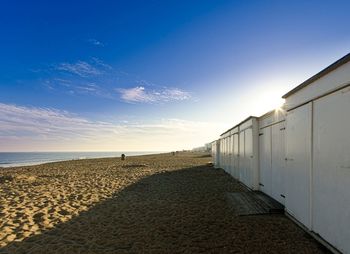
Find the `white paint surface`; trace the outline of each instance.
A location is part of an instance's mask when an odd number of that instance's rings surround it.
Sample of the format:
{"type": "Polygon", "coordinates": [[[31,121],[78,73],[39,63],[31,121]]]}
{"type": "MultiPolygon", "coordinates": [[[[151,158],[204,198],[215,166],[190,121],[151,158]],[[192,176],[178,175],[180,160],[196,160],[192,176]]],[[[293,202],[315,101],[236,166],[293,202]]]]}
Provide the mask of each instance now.
{"type": "Polygon", "coordinates": [[[213,164],[215,168],[219,168],[220,166],[220,140],[216,140],[211,143],[211,152],[212,156],[213,164]]]}
{"type": "Polygon", "coordinates": [[[234,154],[233,147],[233,136],[232,133],[229,137],[229,172],[232,177],[234,174],[234,163],[233,152],[234,154]]]}
{"type": "Polygon", "coordinates": [[[350,62],[349,62],[341,66],[324,76],[318,79],[312,83],[288,97],[287,98],[285,105],[288,109],[292,108],[315,98],[328,92],[338,88],[350,82],[350,62]]]}
{"type": "Polygon", "coordinates": [[[235,133],[237,134],[234,134],[234,177],[235,179],[239,179],[239,148],[239,134],[235,133]]]}
{"type": "Polygon", "coordinates": [[[285,203],[285,182],[285,123],[282,118],[277,120],[284,122],[274,122],[273,114],[270,115],[259,121],[260,125],[264,127],[259,131],[259,179],[260,190],[273,198],[283,204],[285,203]]]}
{"type": "Polygon", "coordinates": [[[243,131],[239,133],[239,180],[242,182],[245,177],[245,173],[246,169],[245,170],[246,165],[245,160],[245,138],[244,131],[243,131]]]}
{"type": "Polygon", "coordinates": [[[272,178],[271,159],[271,127],[267,127],[262,129],[259,131],[259,153],[260,169],[259,180],[260,190],[266,194],[271,196],[271,184],[272,178]]]}
{"type": "Polygon", "coordinates": [[[281,122],[270,127],[271,129],[271,175],[272,173],[271,182],[271,196],[278,201],[283,204],[285,203],[285,198],[282,196],[285,196],[285,176],[286,172],[285,149],[285,122],[281,122]]]}
{"type": "Polygon", "coordinates": [[[311,102],[305,105],[288,112],[286,120],[286,155],[287,159],[286,192],[286,209],[289,213],[303,224],[310,229],[311,225],[310,216],[310,198],[311,154],[311,102]]]}
{"type": "Polygon", "coordinates": [[[340,250],[345,253],[350,253],[350,90],[348,88],[314,101],[314,137],[313,192],[313,207],[312,211],[313,219],[313,230],[340,250]]]}
{"type": "Polygon", "coordinates": [[[245,161],[244,176],[242,180],[243,183],[247,186],[251,188],[253,187],[253,163],[252,159],[253,153],[253,141],[252,130],[253,129],[249,128],[244,131],[245,135],[244,144],[245,142],[245,161]]]}

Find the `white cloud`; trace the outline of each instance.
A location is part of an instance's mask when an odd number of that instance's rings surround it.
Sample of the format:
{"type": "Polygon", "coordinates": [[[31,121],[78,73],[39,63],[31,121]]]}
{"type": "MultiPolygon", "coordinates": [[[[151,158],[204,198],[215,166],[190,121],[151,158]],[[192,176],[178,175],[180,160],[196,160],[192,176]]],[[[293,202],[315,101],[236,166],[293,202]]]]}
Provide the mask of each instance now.
{"type": "Polygon", "coordinates": [[[75,63],[62,63],[55,65],[54,69],[62,72],[60,73],[55,73],[56,77],[44,80],[43,84],[47,89],[54,90],[67,93],[72,95],[79,94],[88,94],[100,97],[108,98],[112,98],[110,91],[100,85],[95,84],[98,83],[103,82],[104,78],[113,68],[98,58],[92,57],[88,62],[79,60],[75,63]],[[77,75],[79,77],[67,77],[63,72],[77,75]]]}
{"type": "Polygon", "coordinates": [[[93,45],[97,46],[104,47],[104,44],[101,42],[97,40],[92,38],[93,39],[88,39],[88,42],[92,44],[93,45]]]}
{"type": "Polygon", "coordinates": [[[113,99],[113,97],[109,91],[100,86],[93,83],[83,83],[81,84],[75,85],[75,86],[71,88],[73,89],[74,93],[81,94],[87,94],[103,98],[113,99]]]}
{"type": "Polygon", "coordinates": [[[78,61],[75,63],[62,63],[56,66],[55,69],[62,71],[63,71],[78,75],[78,76],[83,77],[95,76],[99,75],[103,73],[103,71],[88,63],[89,62],[82,61],[78,61]]]}
{"type": "Polygon", "coordinates": [[[148,94],[144,91],[146,89],[143,87],[133,87],[135,88],[126,89],[120,88],[116,89],[121,95],[121,99],[127,102],[151,102],[153,101],[150,95],[148,94]]]}
{"type": "Polygon", "coordinates": [[[42,85],[47,89],[53,91],[67,93],[71,95],[89,95],[96,96],[102,98],[106,98],[113,99],[113,97],[109,90],[99,85],[92,81],[90,82],[86,80],[79,80],[71,81],[66,79],[58,78],[53,78],[55,79],[43,80],[42,85]]]}
{"type": "Polygon", "coordinates": [[[94,84],[86,84],[83,86],[77,86],[77,89],[79,89],[83,91],[96,93],[99,89],[99,86],[98,86],[94,84]]]}
{"type": "Polygon", "coordinates": [[[138,80],[134,77],[130,77],[130,74],[122,71],[118,71],[97,57],[92,57],[87,61],[82,61],[80,60],[74,63],[61,63],[55,66],[55,70],[61,71],[55,74],[57,76],[47,80],[43,84],[47,89],[66,92],[72,95],[87,94],[111,99],[115,98],[115,92],[118,92],[122,101],[130,103],[147,103],[151,104],[156,103],[172,102],[177,101],[194,100],[190,92],[174,87],[169,87],[156,85],[145,80],[138,80]],[[127,88],[111,88],[112,84],[116,82],[126,82],[127,83],[132,82],[137,85],[135,87],[127,88]],[[64,74],[69,73],[77,76],[72,77],[64,74]]]}
{"type": "Polygon", "coordinates": [[[74,135],[81,131],[87,131],[94,128],[95,125],[82,118],[76,117],[66,111],[56,110],[56,109],[32,107],[27,107],[0,103],[0,136],[5,136],[9,134],[24,136],[28,135],[31,136],[51,134],[58,135],[74,135]]]}
{"type": "Polygon", "coordinates": [[[103,61],[100,59],[96,57],[92,57],[91,59],[92,63],[93,63],[98,66],[102,67],[106,69],[111,70],[113,69],[112,66],[111,66],[107,64],[103,61]]]}
{"type": "Polygon", "coordinates": [[[137,87],[125,89],[126,88],[117,88],[116,91],[120,93],[120,96],[123,101],[131,103],[137,102],[142,103],[154,103],[161,102],[180,101],[187,100],[191,99],[191,95],[189,92],[182,90],[178,88],[164,88],[156,90],[157,89],[147,89],[142,86],[137,86],[137,87]]]}
{"type": "Polygon", "coordinates": [[[222,124],[174,119],[161,119],[135,122],[125,121],[121,121],[117,123],[89,120],[66,111],[49,108],[28,107],[11,104],[0,103],[0,151],[32,151],[45,150],[49,151],[66,150],[88,150],[92,151],[105,150],[140,150],[150,150],[157,151],[164,150],[187,149],[200,145],[211,140],[224,129],[222,124]]]}

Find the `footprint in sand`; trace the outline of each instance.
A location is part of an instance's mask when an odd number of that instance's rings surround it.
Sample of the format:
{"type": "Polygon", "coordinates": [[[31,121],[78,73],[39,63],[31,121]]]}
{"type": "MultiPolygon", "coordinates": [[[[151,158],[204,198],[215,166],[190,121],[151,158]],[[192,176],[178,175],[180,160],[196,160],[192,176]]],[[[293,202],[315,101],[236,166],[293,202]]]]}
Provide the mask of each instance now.
{"type": "Polygon", "coordinates": [[[33,219],[35,222],[36,223],[41,223],[43,220],[44,215],[45,217],[45,213],[41,212],[34,214],[33,219]]]}

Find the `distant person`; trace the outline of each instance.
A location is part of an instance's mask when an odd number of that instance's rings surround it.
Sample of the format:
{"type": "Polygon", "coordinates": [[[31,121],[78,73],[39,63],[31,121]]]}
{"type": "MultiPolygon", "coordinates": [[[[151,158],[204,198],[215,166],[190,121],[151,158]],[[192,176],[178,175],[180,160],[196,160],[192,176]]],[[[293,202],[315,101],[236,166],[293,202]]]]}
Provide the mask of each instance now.
{"type": "Polygon", "coordinates": [[[121,160],[125,160],[126,157],[125,154],[121,154],[121,160]]]}

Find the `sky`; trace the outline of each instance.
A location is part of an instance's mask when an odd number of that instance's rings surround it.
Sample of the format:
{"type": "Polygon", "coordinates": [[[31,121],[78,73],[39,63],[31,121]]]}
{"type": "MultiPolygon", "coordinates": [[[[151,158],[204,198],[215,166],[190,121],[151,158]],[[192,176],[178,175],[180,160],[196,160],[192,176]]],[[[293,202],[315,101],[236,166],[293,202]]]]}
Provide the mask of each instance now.
{"type": "Polygon", "coordinates": [[[281,1],[277,0],[255,1],[196,0],[190,1],[63,1],[5,1],[0,2],[0,151],[168,151],[186,149],[200,146],[217,138],[223,132],[250,115],[258,116],[283,104],[282,95],[349,52],[350,44],[350,28],[348,18],[350,2],[337,0],[281,1]]]}

